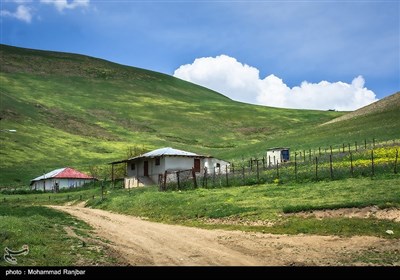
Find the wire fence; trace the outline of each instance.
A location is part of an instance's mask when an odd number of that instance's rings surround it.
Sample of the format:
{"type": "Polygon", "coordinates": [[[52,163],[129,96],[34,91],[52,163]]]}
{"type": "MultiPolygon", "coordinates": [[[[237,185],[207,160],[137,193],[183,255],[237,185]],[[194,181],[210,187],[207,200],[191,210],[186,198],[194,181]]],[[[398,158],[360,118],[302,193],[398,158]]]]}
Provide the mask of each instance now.
{"type": "Polygon", "coordinates": [[[305,182],[325,180],[338,180],[348,178],[365,177],[369,176],[372,177],[385,174],[398,174],[399,168],[399,155],[400,145],[394,141],[390,141],[383,143],[378,143],[374,140],[370,145],[365,141],[362,146],[354,145],[341,145],[335,149],[331,146],[325,149],[296,151],[291,153],[291,160],[287,162],[273,162],[265,157],[259,158],[253,158],[236,162],[210,170],[205,169],[200,174],[196,176],[193,170],[177,171],[168,175],[168,184],[160,184],[160,191],[192,189],[199,187],[206,188],[213,188],[270,183],[280,184],[284,182],[305,182]]]}

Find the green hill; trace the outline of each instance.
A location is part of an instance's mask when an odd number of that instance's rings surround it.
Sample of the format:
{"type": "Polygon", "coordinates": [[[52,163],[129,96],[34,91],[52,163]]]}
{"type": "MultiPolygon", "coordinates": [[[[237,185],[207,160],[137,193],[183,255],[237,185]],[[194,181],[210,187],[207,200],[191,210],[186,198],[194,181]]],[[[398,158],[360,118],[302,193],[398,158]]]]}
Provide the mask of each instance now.
{"type": "MultiPolygon", "coordinates": [[[[150,149],[166,146],[212,155],[229,160],[258,154],[269,147],[282,145],[300,148],[352,140],[358,137],[389,139],[399,136],[400,128],[398,122],[391,122],[383,129],[375,124],[383,122],[374,118],[374,114],[367,116],[366,124],[351,120],[319,126],[345,114],[340,112],[283,109],[251,105],[233,101],[218,93],[167,75],[137,68],[120,65],[103,60],[74,54],[33,50],[0,45],[0,112],[1,142],[0,185],[25,184],[32,178],[52,169],[65,166],[71,166],[85,171],[91,166],[125,158],[128,148],[139,145],[150,149]],[[14,128],[17,132],[7,132],[14,128]]],[[[387,117],[400,113],[398,108],[387,115],[381,115],[387,117]]]]}

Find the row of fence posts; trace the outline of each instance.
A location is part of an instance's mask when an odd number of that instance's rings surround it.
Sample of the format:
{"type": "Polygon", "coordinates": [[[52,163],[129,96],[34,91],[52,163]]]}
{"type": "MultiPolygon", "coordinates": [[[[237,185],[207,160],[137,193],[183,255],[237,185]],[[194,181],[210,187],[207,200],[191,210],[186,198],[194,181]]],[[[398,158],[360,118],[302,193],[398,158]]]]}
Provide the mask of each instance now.
{"type": "MultiPolygon", "coordinates": [[[[262,161],[263,163],[263,168],[265,171],[265,157],[261,160],[255,159],[249,159],[249,174],[253,174],[253,169],[254,165],[256,169],[256,177],[258,183],[260,180],[260,169],[259,162],[262,161]]],[[[329,154],[329,175],[331,180],[335,179],[334,178],[333,159],[333,154],[329,154]]],[[[370,158],[371,162],[371,176],[375,176],[375,161],[374,150],[371,150],[370,158]]],[[[298,162],[297,158],[298,154],[297,151],[294,156],[294,168],[295,180],[298,180],[298,162]]],[[[315,173],[314,177],[317,181],[319,178],[319,158],[317,155],[314,162],[315,166],[315,173]]],[[[350,173],[351,177],[354,177],[353,153],[350,150],[350,173]]],[[[398,150],[396,150],[394,162],[394,168],[393,170],[394,174],[397,174],[398,156],[398,150]]],[[[276,170],[276,178],[280,180],[280,173],[281,165],[278,161],[274,166],[276,170]]],[[[205,170],[203,178],[203,182],[202,186],[207,188],[207,184],[208,176],[207,167],[205,170]]],[[[226,186],[229,186],[229,175],[228,168],[226,165],[226,186]]],[[[243,183],[245,182],[245,168],[246,167],[242,166],[241,171],[242,175],[243,183]]],[[[231,173],[235,174],[235,167],[232,162],[231,169],[231,173]]],[[[217,173],[214,169],[213,177],[217,173]]],[[[221,174],[220,172],[217,174],[221,174]]]]}

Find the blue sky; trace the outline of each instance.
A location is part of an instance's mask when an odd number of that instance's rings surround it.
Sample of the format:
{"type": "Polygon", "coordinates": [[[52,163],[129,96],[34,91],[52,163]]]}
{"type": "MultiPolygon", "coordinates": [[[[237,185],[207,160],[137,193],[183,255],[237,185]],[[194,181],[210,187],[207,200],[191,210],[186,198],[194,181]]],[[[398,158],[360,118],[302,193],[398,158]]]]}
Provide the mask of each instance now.
{"type": "Polygon", "coordinates": [[[279,107],[353,110],[400,90],[400,1],[163,1],[104,1],[86,0],[78,1],[30,0],[1,0],[1,43],[22,47],[78,53],[106,59],[115,62],[165,73],[200,84],[219,91],[236,100],[279,107]]]}

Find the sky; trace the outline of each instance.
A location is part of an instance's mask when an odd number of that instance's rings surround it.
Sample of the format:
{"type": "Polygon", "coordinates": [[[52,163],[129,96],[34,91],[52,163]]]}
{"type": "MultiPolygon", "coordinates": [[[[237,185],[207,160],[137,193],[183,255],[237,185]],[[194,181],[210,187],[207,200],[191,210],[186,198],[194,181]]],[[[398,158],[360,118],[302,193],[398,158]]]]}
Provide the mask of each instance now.
{"type": "Polygon", "coordinates": [[[40,0],[0,0],[0,43],[28,48],[77,53],[105,59],[114,62],[164,73],[213,89],[235,100],[248,103],[277,107],[326,110],[355,110],[400,90],[400,1],[371,0],[335,1],[324,0],[258,1],[170,1],[166,0],[152,1],[40,0]]]}

